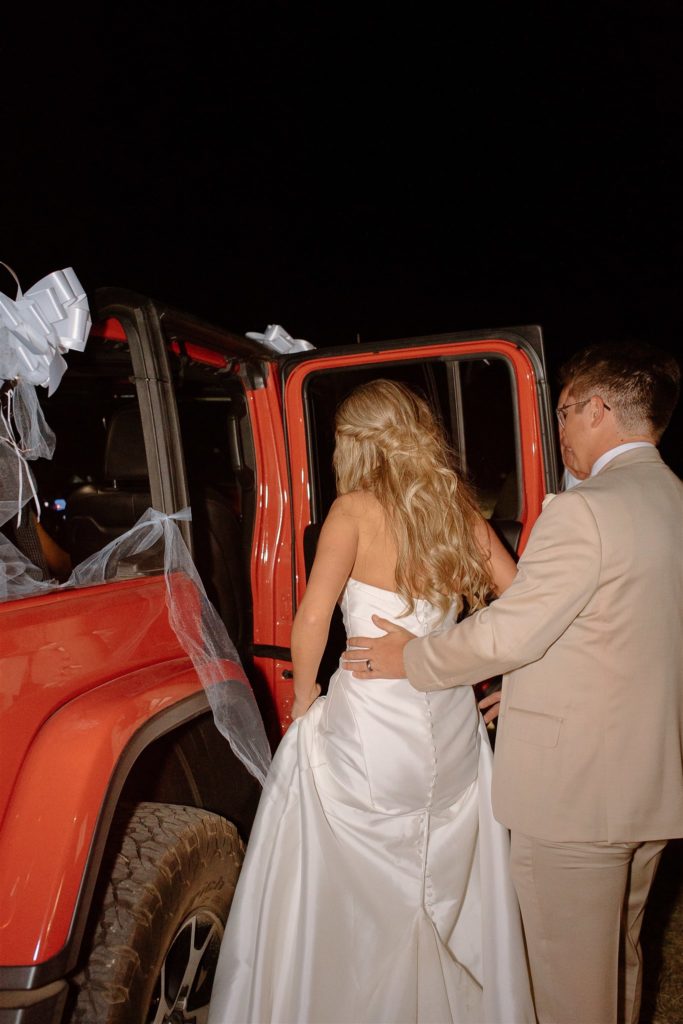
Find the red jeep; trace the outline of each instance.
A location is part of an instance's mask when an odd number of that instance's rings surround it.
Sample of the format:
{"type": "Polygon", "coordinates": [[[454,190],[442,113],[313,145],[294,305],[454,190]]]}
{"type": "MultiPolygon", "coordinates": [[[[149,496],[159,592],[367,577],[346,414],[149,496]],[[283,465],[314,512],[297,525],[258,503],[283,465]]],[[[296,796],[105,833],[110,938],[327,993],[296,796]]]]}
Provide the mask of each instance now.
{"type": "MultiPolygon", "coordinates": [[[[288,723],[292,699],[290,630],[322,521],[335,493],[332,465],[334,408],[355,385],[378,376],[403,381],[418,389],[436,408],[489,517],[512,549],[522,549],[547,491],[556,489],[555,443],[540,330],[536,327],[462,333],[316,350],[286,356],[131,293],[108,289],[96,295],[93,328],[85,352],[69,354],[69,371],[43,410],[58,439],[54,459],[35,466],[44,528],[75,565],[131,528],[148,506],[169,513],[191,505],[193,521],[179,524],[203,582],[241,656],[274,747],[288,723]]],[[[204,689],[169,623],[158,562],[120,566],[118,577],[100,586],[63,590],[0,604],[0,669],[2,684],[0,807],[0,1024],[76,1022],[135,1024],[205,1020],[216,954],[260,789],[214,726],[204,689]]],[[[332,673],[343,643],[334,623],[320,681],[332,673]]]]}

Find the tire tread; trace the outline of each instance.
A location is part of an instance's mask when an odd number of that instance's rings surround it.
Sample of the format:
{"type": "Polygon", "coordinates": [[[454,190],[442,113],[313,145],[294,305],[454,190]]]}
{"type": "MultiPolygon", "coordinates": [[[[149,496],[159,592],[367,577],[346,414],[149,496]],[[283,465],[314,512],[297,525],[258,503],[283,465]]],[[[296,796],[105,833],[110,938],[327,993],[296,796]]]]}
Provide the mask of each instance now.
{"type": "Polygon", "coordinates": [[[117,822],[110,839],[118,848],[94,933],[92,950],[87,964],[76,978],[78,993],[71,1018],[72,1024],[144,1024],[129,1016],[140,982],[145,981],[149,989],[149,971],[157,969],[166,950],[159,950],[152,965],[144,963],[140,952],[149,952],[162,919],[171,916],[167,901],[176,893],[181,894],[198,878],[215,876],[217,863],[223,865],[227,890],[212,892],[226,918],[245,849],[234,826],[222,817],[195,807],[141,803],[129,815],[117,822]]]}

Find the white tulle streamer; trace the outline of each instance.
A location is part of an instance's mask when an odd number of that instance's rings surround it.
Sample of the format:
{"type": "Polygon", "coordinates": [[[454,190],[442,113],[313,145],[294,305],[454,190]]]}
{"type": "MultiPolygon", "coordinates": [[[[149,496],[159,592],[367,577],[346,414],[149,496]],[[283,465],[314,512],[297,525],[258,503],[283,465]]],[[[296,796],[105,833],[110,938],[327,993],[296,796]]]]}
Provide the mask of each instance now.
{"type": "Polygon", "coordinates": [[[40,514],[33,477],[27,460],[52,457],[55,445],[55,436],[45,420],[34,386],[20,377],[11,388],[6,389],[0,401],[0,526],[16,515],[20,522],[22,506],[33,498],[36,502],[37,514],[40,514]]]}
{"type": "Polygon", "coordinates": [[[205,689],[217,727],[246,768],[263,784],[271,759],[270,749],[256,701],[236,650],[222,621],[210,602],[175,520],[192,518],[188,508],[170,517],[149,508],[129,531],[78,565],[65,583],[41,580],[39,571],[4,535],[0,534],[0,600],[10,600],[68,588],[80,588],[131,577],[140,573],[163,569],[166,583],[166,601],[171,625],[181,645],[188,655],[205,689]]]}
{"type": "Polygon", "coordinates": [[[0,380],[9,382],[19,377],[33,384],[48,387],[48,393],[52,394],[59,384],[67,365],[63,357],[70,349],[81,351],[85,348],[91,324],[88,302],[84,291],[72,267],[50,273],[22,294],[19,285],[15,300],[0,292],[0,380]]]}

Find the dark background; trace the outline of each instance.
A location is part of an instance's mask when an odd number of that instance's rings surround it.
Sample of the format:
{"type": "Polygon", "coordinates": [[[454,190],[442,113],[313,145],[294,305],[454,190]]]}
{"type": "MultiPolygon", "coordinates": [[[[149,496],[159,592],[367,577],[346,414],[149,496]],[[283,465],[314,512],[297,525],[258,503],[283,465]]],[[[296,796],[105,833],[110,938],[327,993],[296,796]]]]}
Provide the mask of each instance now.
{"type": "MultiPolygon", "coordinates": [[[[132,288],[241,333],[275,323],[318,345],[528,323],[542,324],[551,374],[569,353],[591,341],[636,337],[681,352],[683,248],[681,74],[683,15],[679,0],[595,0],[590,5],[541,2],[457,4],[250,3],[96,5],[82,17],[74,7],[3,37],[5,89],[3,259],[18,272],[24,289],[52,269],[72,265],[89,294],[102,284],[132,288]]],[[[664,446],[665,457],[683,474],[680,412],[664,446]]],[[[9,276],[0,288],[14,294],[9,276]]]]}
{"type": "MultiPolygon", "coordinates": [[[[72,265],[89,294],[101,285],[127,286],[240,333],[276,323],[317,345],[540,322],[551,375],[566,356],[591,341],[643,338],[682,355],[683,189],[683,7],[680,0],[500,0],[465,3],[264,3],[254,0],[179,5],[120,2],[4,11],[0,47],[3,76],[1,258],[15,268],[25,289],[52,270],[72,265]]],[[[672,1005],[681,1006],[675,966],[680,962],[680,847],[671,843],[646,918],[645,1020],[652,1020],[662,962],[672,1005]]],[[[683,414],[680,408],[662,446],[667,461],[683,476],[683,414]]],[[[15,295],[9,275],[0,289],[15,295]]]]}

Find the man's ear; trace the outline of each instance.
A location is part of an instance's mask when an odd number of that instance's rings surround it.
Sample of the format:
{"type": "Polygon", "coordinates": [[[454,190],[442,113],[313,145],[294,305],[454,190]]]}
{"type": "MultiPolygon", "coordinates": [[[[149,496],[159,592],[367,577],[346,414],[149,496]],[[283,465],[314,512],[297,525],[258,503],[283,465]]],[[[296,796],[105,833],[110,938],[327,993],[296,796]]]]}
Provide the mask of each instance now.
{"type": "Polygon", "coordinates": [[[593,396],[590,400],[590,423],[591,427],[599,427],[604,418],[605,412],[604,403],[601,398],[597,396],[593,396]]]}

